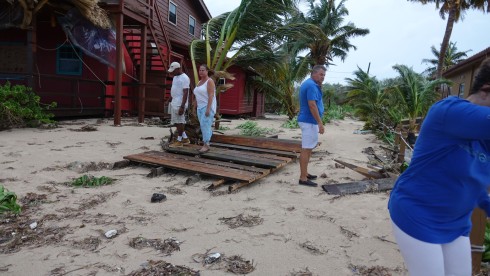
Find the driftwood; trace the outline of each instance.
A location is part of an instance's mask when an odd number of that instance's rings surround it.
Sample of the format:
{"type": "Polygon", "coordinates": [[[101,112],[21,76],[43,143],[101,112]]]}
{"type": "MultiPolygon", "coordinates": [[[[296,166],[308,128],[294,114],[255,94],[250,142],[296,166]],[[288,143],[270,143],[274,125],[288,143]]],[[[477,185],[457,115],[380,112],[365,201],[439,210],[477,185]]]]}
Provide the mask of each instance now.
{"type": "Polygon", "coordinates": [[[348,168],[353,170],[369,178],[373,179],[377,179],[386,178],[387,176],[388,175],[378,172],[380,171],[375,171],[371,170],[361,167],[345,162],[340,160],[334,159],[334,161],[343,165],[348,168]]]}

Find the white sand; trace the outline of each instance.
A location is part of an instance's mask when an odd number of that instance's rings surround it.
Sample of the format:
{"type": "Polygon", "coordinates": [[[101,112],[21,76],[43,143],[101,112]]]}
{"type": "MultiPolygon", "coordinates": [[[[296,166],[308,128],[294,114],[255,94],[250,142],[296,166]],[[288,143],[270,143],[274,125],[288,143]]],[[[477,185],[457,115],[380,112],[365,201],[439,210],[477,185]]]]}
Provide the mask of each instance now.
{"type": "MultiPolygon", "coordinates": [[[[188,186],[184,183],[193,174],[181,172],[166,174],[156,178],[147,178],[150,167],[134,166],[116,170],[107,169],[80,173],[66,167],[73,162],[105,162],[110,164],[122,160],[123,156],[151,150],[161,150],[160,139],[169,134],[168,128],[135,124],[136,120],[124,118],[122,127],[114,127],[108,119],[97,125],[98,131],[88,132],[76,132],[68,130],[96,123],[96,119],[61,122],[61,128],[48,130],[36,129],[17,129],[0,132],[0,181],[7,189],[16,193],[19,201],[29,193],[47,196],[47,202],[30,208],[23,215],[39,222],[38,231],[51,227],[67,227],[67,233],[57,242],[37,247],[28,242],[18,252],[0,255],[0,273],[4,275],[52,275],[62,270],[69,275],[125,275],[137,270],[148,260],[163,260],[175,265],[182,265],[201,271],[201,275],[231,275],[223,270],[212,270],[193,260],[193,254],[202,254],[209,250],[230,256],[239,255],[255,264],[255,270],[248,275],[288,275],[308,269],[314,275],[356,275],[354,267],[383,267],[392,275],[406,275],[402,259],[393,238],[387,208],[388,192],[337,197],[326,193],[320,187],[314,188],[298,185],[299,163],[292,163],[264,178],[231,194],[225,194],[226,187],[219,188],[221,195],[204,190],[216,179],[208,177],[188,186]],[[166,257],[152,248],[136,249],[129,246],[129,240],[139,236],[149,239],[165,239],[173,237],[182,242],[179,250],[166,257]],[[113,185],[94,188],[74,188],[64,184],[84,174],[112,177],[118,179],[113,185]],[[233,217],[240,214],[258,216],[264,220],[259,226],[231,228],[218,219],[225,217],[233,217]],[[95,250],[78,248],[73,244],[89,237],[98,238],[101,242],[95,250]],[[150,196],[156,192],[164,192],[168,198],[162,203],[150,203],[150,196]],[[112,239],[105,238],[103,233],[112,229],[119,230],[119,235],[112,239]],[[101,194],[106,202],[85,206],[91,200],[100,199],[101,194]],[[38,220],[48,214],[55,214],[57,219],[38,220]],[[180,190],[183,194],[169,193],[169,188],[180,190]],[[144,137],[155,137],[145,141],[144,137]]],[[[379,148],[379,143],[372,134],[352,134],[364,124],[349,118],[328,124],[324,135],[320,136],[321,146],[314,151],[310,165],[310,173],[319,175],[325,173],[328,178],[319,178],[319,184],[348,182],[365,179],[360,174],[348,169],[335,168],[335,158],[367,168],[367,155],[361,152],[367,147],[379,148]]],[[[279,138],[300,138],[300,131],[280,127],[287,118],[283,116],[267,115],[266,119],[257,120],[260,126],[279,130],[279,138]]],[[[221,125],[231,128],[224,134],[238,134],[234,127],[246,121],[237,119],[221,125]]],[[[2,219],[0,230],[8,225],[2,219]]]]}

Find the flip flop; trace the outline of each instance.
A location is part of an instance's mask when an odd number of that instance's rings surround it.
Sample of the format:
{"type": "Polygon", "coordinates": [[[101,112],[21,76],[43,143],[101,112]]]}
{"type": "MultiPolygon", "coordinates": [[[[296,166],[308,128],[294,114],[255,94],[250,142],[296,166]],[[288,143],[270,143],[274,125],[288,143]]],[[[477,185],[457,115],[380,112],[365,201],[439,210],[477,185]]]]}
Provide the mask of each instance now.
{"type": "Polygon", "coordinates": [[[299,184],[302,185],[314,187],[318,186],[318,184],[308,179],[308,180],[305,181],[299,180],[299,184]]]}

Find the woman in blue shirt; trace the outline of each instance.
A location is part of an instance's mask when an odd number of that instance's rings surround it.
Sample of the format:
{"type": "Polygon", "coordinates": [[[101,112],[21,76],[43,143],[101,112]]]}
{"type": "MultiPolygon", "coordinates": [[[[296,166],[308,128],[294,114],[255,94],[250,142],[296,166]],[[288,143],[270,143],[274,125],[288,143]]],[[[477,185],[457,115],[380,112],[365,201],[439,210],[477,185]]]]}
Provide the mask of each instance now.
{"type": "Polygon", "coordinates": [[[471,275],[471,248],[469,238],[471,227],[471,215],[474,208],[478,206],[490,214],[490,201],[487,190],[490,185],[490,58],[483,62],[474,80],[473,86],[466,100],[456,97],[449,97],[434,104],[429,111],[423,123],[415,145],[412,159],[409,167],[398,179],[390,196],[388,206],[396,239],[410,275],[471,275]]]}

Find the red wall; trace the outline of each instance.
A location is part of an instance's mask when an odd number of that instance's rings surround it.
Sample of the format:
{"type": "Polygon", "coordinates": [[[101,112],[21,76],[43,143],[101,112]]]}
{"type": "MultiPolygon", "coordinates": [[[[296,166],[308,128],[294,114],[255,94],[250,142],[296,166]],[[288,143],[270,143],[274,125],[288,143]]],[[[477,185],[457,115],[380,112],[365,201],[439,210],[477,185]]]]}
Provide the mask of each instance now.
{"type": "Polygon", "coordinates": [[[235,76],[235,80],[225,80],[229,83],[233,84],[233,87],[224,92],[219,94],[219,111],[221,114],[234,115],[244,114],[253,112],[253,92],[247,94],[245,90],[246,88],[246,73],[240,68],[235,66],[231,66],[227,71],[235,76]]]}

